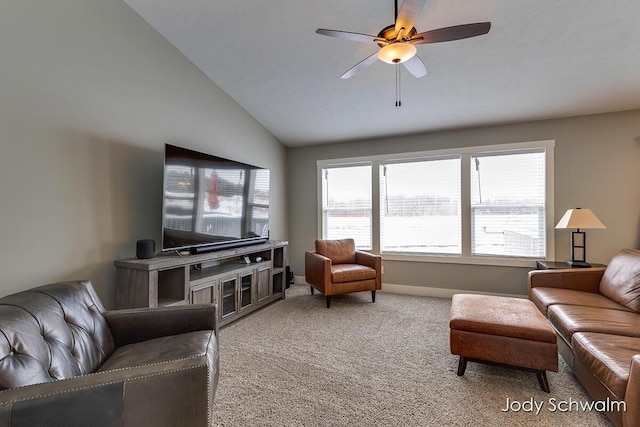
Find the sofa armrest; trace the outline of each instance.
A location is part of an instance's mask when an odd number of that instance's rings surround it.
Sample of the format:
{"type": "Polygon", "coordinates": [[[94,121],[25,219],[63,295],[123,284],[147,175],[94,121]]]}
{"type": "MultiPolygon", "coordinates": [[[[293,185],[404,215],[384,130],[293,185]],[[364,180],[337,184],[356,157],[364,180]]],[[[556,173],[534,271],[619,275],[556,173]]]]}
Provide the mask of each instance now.
{"type": "Polygon", "coordinates": [[[210,373],[202,358],[186,358],[125,369],[106,371],[50,382],[0,391],[0,426],[35,425],[63,426],[74,425],[93,425],[97,422],[101,425],[149,425],[160,426],[183,425],[210,425],[212,393],[208,386],[210,373]]]}
{"type": "Polygon", "coordinates": [[[598,293],[600,281],[606,268],[602,267],[596,268],[581,269],[577,268],[573,269],[543,270],[536,270],[528,272],[528,285],[529,293],[532,288],[537,287],[546,287],[568,289],[586,292],[598,293]]]}
{"type": "Polygon", "coordinates": [[[627,386],[625,394],[625,398],[626,410],[623,415],[624,427],[640,427],[640,353],[632,358],[627,386]]]}
{"type": "Polygon", "coordinates": [[[117,348],[124,345],[156,338],[201,330],[214,330],[218,336],[217,306],[213,304],[200,304],[196,305],[154,308],[145,308],[107,311],[103,313],[112,333],[117,348]]]}
{"type": "Polygon", "coordinates": [[[325,289],[330,286],[331,268],[332,263],[330,259],[315,252],[307,252],[305,254],[305,280],[310,284],[318,289],[319,291],[324,293],[325,289]]]}

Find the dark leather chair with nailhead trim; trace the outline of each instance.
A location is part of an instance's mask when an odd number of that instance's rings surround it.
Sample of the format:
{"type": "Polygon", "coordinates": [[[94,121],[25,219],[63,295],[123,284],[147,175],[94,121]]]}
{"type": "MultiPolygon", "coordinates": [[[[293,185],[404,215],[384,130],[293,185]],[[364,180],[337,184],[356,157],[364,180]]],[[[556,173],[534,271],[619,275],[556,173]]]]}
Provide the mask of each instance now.
{"type": "Polygon", "coordinates": [[[0,426],[139,425],[167,426],[184,425],[210,425],[212,404],[218,381],[218,349],[215,305],[205,305],[106,311],[89,281],[50,284],[0,298],[0,426]]]}

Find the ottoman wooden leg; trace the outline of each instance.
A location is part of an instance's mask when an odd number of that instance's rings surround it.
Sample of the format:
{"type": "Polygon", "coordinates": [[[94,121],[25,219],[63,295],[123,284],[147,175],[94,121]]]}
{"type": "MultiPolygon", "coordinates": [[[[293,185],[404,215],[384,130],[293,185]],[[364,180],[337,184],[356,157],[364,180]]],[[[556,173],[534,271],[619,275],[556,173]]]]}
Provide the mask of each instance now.
{"type": "Polygon", "coordinates": [[[466,369],[467,361],[466,357],[460,356],[459,361],[457,373],[458,376],[463,376],[466,369]]]}
{"type": "Polygon", "coordinates": [[[538,370],[537,373],[538,380],[540,385],[541,389],[547,393],[550,393],[550,390],[546,374],[546,371],[542,370],[538,370]]]}

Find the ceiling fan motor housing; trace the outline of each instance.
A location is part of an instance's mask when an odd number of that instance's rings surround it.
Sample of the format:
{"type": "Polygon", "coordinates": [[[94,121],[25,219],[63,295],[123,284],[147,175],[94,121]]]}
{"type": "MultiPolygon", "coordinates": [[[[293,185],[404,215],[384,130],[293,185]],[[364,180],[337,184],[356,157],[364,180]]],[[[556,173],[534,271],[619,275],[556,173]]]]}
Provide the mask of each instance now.
{"type": "MultiPolygon", "coordinates": [[[[378,33],[378,37],[385,39],[389,41],[395,40],[397,37],[397,33],[395,30],[395,23],[384,28],[378,33]]],[[[414,27],[409,31],[404,34],[404,39],[409,39],[416,35],[418,30],[414,27]]],[[[379,42],[378,44],[381,48],[385,45],[379,42]]]]}

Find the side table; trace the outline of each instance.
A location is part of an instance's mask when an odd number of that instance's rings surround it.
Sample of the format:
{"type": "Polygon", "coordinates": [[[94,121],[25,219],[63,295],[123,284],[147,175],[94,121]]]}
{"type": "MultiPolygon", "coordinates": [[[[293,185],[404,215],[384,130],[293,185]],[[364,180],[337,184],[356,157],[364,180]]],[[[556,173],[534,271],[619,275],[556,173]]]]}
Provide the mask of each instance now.
{"type": "MultiPolygon", "coordinates": [[[[549,270],[558,269],[579,268],[585,268],[583,267],[570,267],[566,262],[548,261],[545,260],[541,261],[537,261],[536,266],[538,270],[549,270]]],[[[606,267],[606,265],[602,264],[591,263],[591,268],[595,268],[606,267]]]]}

